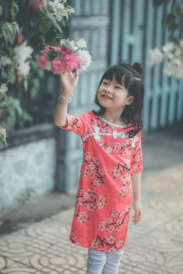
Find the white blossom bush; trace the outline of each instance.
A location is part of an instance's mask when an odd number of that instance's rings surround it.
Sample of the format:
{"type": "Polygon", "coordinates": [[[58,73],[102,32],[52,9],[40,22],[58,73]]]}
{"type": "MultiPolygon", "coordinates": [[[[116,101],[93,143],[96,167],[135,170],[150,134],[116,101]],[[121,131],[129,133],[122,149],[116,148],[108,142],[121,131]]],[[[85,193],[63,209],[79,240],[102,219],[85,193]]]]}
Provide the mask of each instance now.
{"type": "Polygon", "coordinates": [[[183,22],[183,1],[175,0],[174,1],[170,0],[152,0],[153,4],[155,8],[162,6],[170,5],[170,12],[164,15],[162,19],[162,23],[163,27],[167,30],[168,37],[168,41],[161,49],[155,48],[149,50],[149,64],[152,68],[156,64],[165,61],[165,66],[163,71],[166,75],[175,77],[178,79],[183,79],[183,22]]]}
{"type": "MultiPolygon", "coordinates": [[[[5,115],[5,111],[3,112],[4,101],[8,103],[13,102],[13,98],[8,93],[12,90],[25,91],[30,94],[30,98],[35,98],[36,95],[40,86],[40,79],[44,76],[44,72],[39,67],[36,62],[39,52],[45,45],[56,46],[60,45],[60,41],[63,36],[63,29],[74,11],[72,7],[66,4],[67,0],[21,0],[17,1],[11,0],[0,0],[0,13],[1,17],[0,26],[0,115],[0,124],[5,115]]],[[[6,145],[6,130],[1,125],[0,136],[0,147],[4,141],[6,145]]],[[[18,117],[22,113],[23,117],[30,121],[30,115],[18,105],[19,112],[17,113],[18,117]]],[[[47,65],[47,69],[51,69],[48,63],[47,65]]],[[[19,99],[14,98],[14,102],[19,99]]]]}
{"type": "Polygon", "coordinates": [[[170,76],[174,76],[178,79],[183,79],[183,38],[178,45],[172,42],[170,42],[166,44],[162,47],[162,51],[157,48],[149,50],[150,57],[149,60],[149,64],[152,68],[155,64],[160,63],[166,59],[167,61],[163,71],[166,75],[170,76]]]}

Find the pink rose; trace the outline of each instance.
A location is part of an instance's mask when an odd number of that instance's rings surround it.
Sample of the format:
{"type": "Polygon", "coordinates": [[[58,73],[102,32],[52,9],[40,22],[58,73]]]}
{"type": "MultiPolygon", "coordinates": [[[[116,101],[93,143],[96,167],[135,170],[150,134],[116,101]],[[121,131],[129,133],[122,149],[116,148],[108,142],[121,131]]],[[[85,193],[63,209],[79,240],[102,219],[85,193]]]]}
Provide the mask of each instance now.
{"type": "Polygon", "coordinates": [[[52,70],[54,74],[60,74],[61,71],[64,71],[64,63],[61,57],[56,57],[52,62],[52,70]]]}
{"type": "Polygon", "coordinates": [[[61,51],[63,55],[65,66],[65,71],[71,72],[74,69],[79,69],[80,67],[80,60],[79,55],[74,52],[73,52],[70,50],[63,44],[61,48],[61,51]]]}
{"type": "Polygon", "coordinates": [[[62,49],[60,47],[52,46],[51,48],[56,51],[60,51],[62,49]]]}
{"type": "Polygon", "coordinates": [[[36,61],[39,66],[43,69],[45,68],[45,65],[48,60],[48,56],[44,54],[43,54],[39,56],[36,61]]]}
{"type": "Polygon", "coordinates": [[[46,49],[40,51],[43,55],[47,55],[50,50],[50,47],[48,45],[44,48],[46,49]]]}

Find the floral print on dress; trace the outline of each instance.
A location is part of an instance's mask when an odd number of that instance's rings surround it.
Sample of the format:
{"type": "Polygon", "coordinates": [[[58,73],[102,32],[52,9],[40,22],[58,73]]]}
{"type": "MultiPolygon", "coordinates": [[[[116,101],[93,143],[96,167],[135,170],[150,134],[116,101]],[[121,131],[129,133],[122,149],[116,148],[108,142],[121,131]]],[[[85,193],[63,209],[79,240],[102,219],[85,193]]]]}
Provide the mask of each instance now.
{"type": "Polygon", "coordinates": [[[82,173],[84,177],[85,176],[89,175],[92,179],[94,178],[94,180],[91,181],[91,184],[95,186],[100,186],[101,184],[105,184],[104,178],[105,176],[105,170],[100,168],[99,163],[100,165],[100,162],[96,155],[95,155],[92,157],[90,153],[91,152],[84,152],[84,161],[83,166],[85,166],[87,166],[87,169],[84,167],[84,169],[82,169],[82,173]]]}
{"type": "MultiPolygon", "coordinates": [[[[107,202],[106,197],[105,199],[104,195],[97,195],[96,193],[89,189],[84,192],[83,192],[81,187],[79,187],[78,196],[77,194],[76,201],[76,207],[82,207],[84,205],[87,210],[90,211],[96,211],[97,209],[101,209],[106,206],[105,205],[107,202]]],[[[78,213],[79,209],[77,212],[78,213]]],[[[88,218],[87,220],[89,220],[88,218]]]]}
{"type": "Polygon", "coordinates": [[[111,232],[115,231],[116,232],[120,232],[122,230],[122,226],[123,224],[128,222],[129,217],[129,213],[130,209],[129,206],[126,206],[124,211],[122,212],[116,209],[110,212],[110,213],[113,218],[107,219],[104,221],[98,224],[98,226],[97,226],[100,231],[111,232]]]}
{"type": "Polygon", "coordinates": [[[131,156],[131,168],[130,173],[133,174],[142,172],[143,168],[143,159],[142,152],[141,137],[141,133],[140,131],[137,135],[137,136],[139,140],[140,141],[136,142],[136,145],[134,149],[132,149],[131,156]]]}
{"type": "Polygon", "coordinates": [[[128,138],[128,132],[130,128],[113,125],[103,121],[96,115],[92,112],[73,115],[67,114],[67,124],[62,129],[74,132],[80,136],[83,144],[83,159],[80,171],[80,175],[72,224],[69,238],[72,243],[79,246],[106,252],[114,252],[123,249],[125,245],[127,234],[130,215],[130,207],[133,196],[133,187],[131,174],[142,172],[143,168],[143,163],[141,141],[141,132],[137,133],[135,138],[128,138]],[[107,147],[111,147],[112,151],[109,154],[106,150],[107,147]],[[109,135],[105,136],[105,131],[109,135]]]}

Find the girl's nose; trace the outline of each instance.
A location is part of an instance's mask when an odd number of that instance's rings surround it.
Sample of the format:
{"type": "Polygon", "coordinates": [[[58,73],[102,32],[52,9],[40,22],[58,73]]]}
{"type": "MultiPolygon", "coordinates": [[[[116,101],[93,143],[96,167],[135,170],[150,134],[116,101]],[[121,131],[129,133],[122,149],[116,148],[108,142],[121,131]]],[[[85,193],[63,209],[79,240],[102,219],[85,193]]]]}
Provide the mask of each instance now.
{"type": "Polygon", "coordinates": [[[112,91],[112,87],[110,86],[106,86],[108,87],[105,87],[106,92],[107,92],[111,93],[112,91]]]}

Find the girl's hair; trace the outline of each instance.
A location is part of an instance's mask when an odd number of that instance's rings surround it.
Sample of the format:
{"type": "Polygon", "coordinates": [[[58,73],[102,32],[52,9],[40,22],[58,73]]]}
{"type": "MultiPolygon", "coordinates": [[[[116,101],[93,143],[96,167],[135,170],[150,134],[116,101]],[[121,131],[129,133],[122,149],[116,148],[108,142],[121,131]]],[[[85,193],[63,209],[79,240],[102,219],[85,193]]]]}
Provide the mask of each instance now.
{"type": "Polygon", "coordinates": [[[92,110],[93,113],[97,115],[102,115],[106,112],[105,107],[101,106],[97,98],[97,94],[99,87],[104,79],[110,80],[112,81],[114,76],[117,82],[122,85],[128,90],[128,94],[135,97],[131,105],[127,105],[124,110],[121,116],[126,126],[131,123],[132,130],[129,130],[129,137],[131,138],[135,136],[138,132],[142,130],[143,126],[142,119],[142,113],[144,94],[144,85],[142,79],[142,75],[143,71],[141,66],[139,63],[135,63],[132,66],[124,62],[120,63],[111,67],[105,72],[100,81],[95,97],[95,102],[100,108],[98,111],[92,110]]]}

